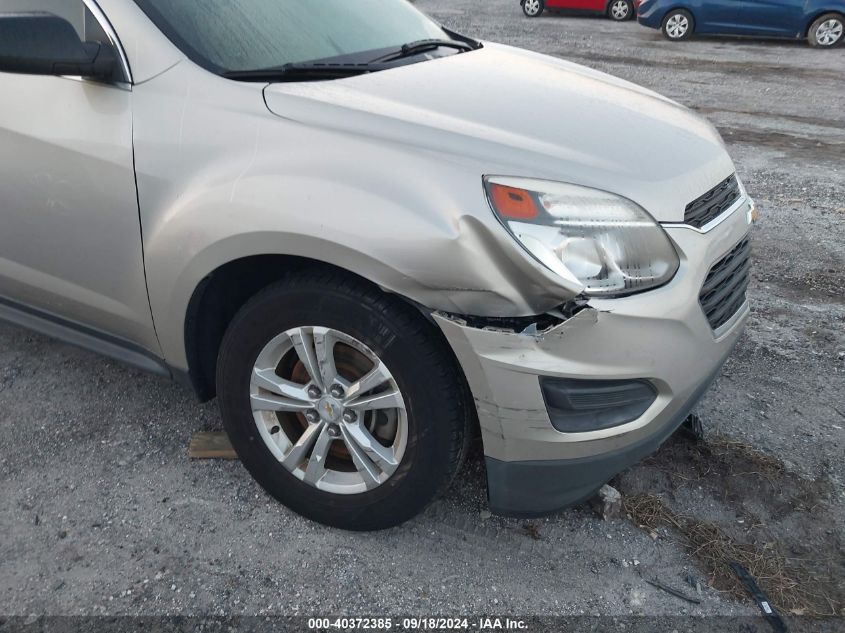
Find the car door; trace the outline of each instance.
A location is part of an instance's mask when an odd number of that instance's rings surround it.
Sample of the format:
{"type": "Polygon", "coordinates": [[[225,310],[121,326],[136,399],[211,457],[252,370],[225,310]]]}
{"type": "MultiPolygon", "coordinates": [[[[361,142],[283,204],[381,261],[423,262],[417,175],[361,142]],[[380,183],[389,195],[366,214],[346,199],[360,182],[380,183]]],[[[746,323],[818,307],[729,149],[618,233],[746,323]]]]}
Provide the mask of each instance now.
{"type": "Polygon", "coordinates": [[[720,34],[725,33],[729,34],[738,32],[737,19],[737,13],[740,0],[707,0],[691,8],[695,23],[695,32],[701,34],[720,34]]]}
{"type": "Polygon", "coordinates": [[[802,19],[804,12],[804,0],[737,0],[738,7],[737,14],[737,23],[744,33],[759,35],[784,36],[797,37],[802,27],[802,19]]]}
{"type": "MultiPolygon", "coordinates": [[[[128,65],[119,54],[120,79],[110,83],[71,77],[0,73],[0,235],[0,306],[66,327],[75,327],[91,336],[101,335],[159,355],[147,297],[133,159],[132,130],[132,96],[128,65]]],[[[92,0],[0,0],[0,12],[47,11],[69,20],[83,40],[106,42],[115,38],[108,23],[92,0]]]]}

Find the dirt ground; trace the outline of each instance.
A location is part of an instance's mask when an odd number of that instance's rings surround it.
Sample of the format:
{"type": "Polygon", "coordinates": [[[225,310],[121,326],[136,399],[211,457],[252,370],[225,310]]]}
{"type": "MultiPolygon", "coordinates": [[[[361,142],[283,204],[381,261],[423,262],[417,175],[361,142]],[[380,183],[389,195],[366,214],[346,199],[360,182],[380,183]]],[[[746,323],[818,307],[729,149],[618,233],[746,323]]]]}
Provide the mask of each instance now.
{"type": "Polygon", "coordinates": [[[755,615],[758,610],[724,566],[726,558],[741,557],[776,604],[793,617],[845,610],[845,492],[845,70],[845,49],[818,52],[801,43],[711,39],[672,44],[637,24],[574,16],[523,19],[517,0],[417,0],[418,7],[460,32],[566,58],[647,86],[699,111],[717,125],[762,216],[753,236],[752,313],[746,335],[697,411],[704,421],[706,444],[675,438],[654,457],[617,478],[629,516],[603,522],[587,505],[529,522],[490,517],[486,512],[483,464],[477,447],[456,486],[420,517],[396,529],[374,534],[348,534],[309,523],[269,499],[236,461],[188,461],[185,450],[193,432],[221,428],[215,402],[197,406],[191,394],[170,383],[9,325],[0,328],[0,614],[346,614],[693,615],[755,615]],[[655,579],[700,601],[692,604],[645,582],[655,579]]]}

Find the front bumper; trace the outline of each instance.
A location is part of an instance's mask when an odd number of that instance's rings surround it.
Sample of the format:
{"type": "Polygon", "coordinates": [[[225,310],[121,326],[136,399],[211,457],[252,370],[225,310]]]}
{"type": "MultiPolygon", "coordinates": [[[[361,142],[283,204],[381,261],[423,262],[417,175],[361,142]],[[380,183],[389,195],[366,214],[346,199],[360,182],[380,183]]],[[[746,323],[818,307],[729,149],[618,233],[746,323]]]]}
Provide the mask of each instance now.
{"type": "Polygon", "coordinates": [[[499,514],[527,516],[551,512],[583,499],[620,471],[651,453],[676,429],[709,386],[737,341],[749,311],[745,303],[731,320],[714,333],[697,301],[701,286],[712,264],[733,248],[749,232],[751,201],[744,198],[705,233],[686,225],[665,226],[681,257],[680,269],[669,285],[626,298],[593,300],[580,313],[547,330],[534,334],[473,327],[449,315],[434,315],[463,368],[476,403],[487,464],[490,508],[499,514]],[[616,427],[575,433],[560,432],[552,426],[541,391],[539,376],[590,379],[647,379],[656,389],[657,397],[641,417],[616,427]]]}

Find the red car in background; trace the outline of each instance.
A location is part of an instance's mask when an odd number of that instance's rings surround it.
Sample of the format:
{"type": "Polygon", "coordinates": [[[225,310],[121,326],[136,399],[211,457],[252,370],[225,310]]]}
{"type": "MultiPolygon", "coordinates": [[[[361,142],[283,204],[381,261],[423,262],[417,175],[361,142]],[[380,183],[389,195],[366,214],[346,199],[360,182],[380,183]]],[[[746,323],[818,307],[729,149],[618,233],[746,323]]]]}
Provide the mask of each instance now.
{"type": "Polygon", "coordinates": [[[625,21],[635,17],[634,0],[520,0],[524,14],[529,17],[538,17],[547,9],[553,10],[560,9],[577,10],[594,13],[601,13],[616,21],[625,21]]]}

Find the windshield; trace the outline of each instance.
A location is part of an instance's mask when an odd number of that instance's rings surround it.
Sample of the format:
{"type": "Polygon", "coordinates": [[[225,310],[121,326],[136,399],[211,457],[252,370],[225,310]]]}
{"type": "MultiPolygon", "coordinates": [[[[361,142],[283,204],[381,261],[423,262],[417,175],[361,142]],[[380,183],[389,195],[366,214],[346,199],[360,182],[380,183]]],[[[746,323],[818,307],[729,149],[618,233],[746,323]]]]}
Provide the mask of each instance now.
{"type": "Polygon", "coordinates": [[[286,64],[340,57],[348,57],[360,53],[398,47],[406,43],[427,39],[448,37],[443,29],[404,0],[135,0],[152,21],[193,61],[216,73],[280,67],[286,64]]]}

